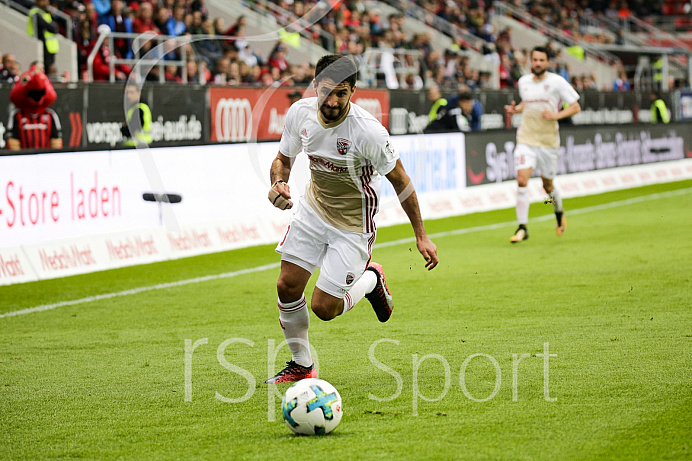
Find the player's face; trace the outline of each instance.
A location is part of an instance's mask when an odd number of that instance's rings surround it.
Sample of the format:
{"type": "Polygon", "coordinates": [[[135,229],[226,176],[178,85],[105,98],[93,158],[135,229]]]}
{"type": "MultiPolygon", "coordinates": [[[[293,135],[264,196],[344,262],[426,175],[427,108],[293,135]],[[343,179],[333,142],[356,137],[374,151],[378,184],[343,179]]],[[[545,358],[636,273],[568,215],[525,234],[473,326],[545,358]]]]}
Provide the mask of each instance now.
{"type": "Polygon", "coordinates": [[[320,112],[324,121],[328,122],[332,122],[340,119],[348,109],[351,96],[355,90],[355,87],[351,88],[350,83],[344,82],[337,84],[328,78],[324,78],[317,84],[316,91],[319,102],[320,112]]]}
{"type": "Polygon", "coordinates": [[[539,77],[545,73],[549,66],[549,60],[547,54],[542,52],[533,51],[531,55],[531,71],[535,76],[539,77]]]}

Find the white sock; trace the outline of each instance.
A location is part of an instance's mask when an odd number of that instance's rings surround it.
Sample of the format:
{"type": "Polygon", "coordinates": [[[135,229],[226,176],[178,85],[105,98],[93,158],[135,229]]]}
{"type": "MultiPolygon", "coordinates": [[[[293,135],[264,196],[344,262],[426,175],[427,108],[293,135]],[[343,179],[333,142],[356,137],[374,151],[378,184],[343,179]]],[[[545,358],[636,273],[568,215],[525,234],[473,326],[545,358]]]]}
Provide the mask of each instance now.
{"type": "Polygon", "coordinates": [[[301,298],[297,301],[289,303],[282,303],[279,299],[278,303],[280,323],[286,340],[294,361],[300,365],[308,367],[313,363],[311,356],[308,337],[309,319],[309,313],[306,300],[304,293],[301,298]]]}
{"type": "Polygon", "coordinates": [[[517,191],[516,214],[519,225],[520,224],[526,225],[528,223],[529,205],[529,200],[528,187],[518,187],[517,191]]]}
{"type": "Polygon", "coordinates": [[[556,187],[554,187],[552,192],[548,195],[550,196],[552,200],[552,204],[555,212],[559,212],[563,211],[563,207],[561,194],[559,189],[556,187]]]}
{"type": "Polygon", "coordinates": [[[364,273],[344,297],[344,307],[342,313],[343,314],[350,310],[361,300],[375,288],[377,281],[377,276],[372,270],[366,270],[364,273]]]}

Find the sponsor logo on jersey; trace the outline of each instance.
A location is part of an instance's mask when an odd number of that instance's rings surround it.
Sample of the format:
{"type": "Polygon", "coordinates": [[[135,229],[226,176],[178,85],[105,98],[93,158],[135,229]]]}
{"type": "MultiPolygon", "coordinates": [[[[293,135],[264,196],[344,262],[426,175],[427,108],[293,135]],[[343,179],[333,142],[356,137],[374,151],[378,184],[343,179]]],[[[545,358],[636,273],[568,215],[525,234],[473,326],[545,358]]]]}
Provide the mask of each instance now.
{"type": "Polygon", "coordinates": [[[307,138],[308,136],[307,131],[304,127],[301,131],[300,135],[307,138]]]}
{"type": "Polygon", "coordinates": [[[348,151],[351,146],[351,141],[348,140],[344,138],[337,138],[337,151],[342,155],[346,155],[348,151]]]}

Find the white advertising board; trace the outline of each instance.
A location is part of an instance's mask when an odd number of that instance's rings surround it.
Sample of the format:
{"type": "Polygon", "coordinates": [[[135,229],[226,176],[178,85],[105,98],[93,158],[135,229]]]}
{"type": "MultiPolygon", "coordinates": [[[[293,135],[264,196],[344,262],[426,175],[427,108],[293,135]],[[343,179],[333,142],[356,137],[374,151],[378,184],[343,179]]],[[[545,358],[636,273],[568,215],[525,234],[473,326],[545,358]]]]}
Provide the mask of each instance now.
{"type": "MultiPolygon", "coordinates": [[[[64,276],[277,242],[284,234],[290,215],[273,207],[266,198],[269,185],[269,167],[278,149],[278,143],[261,143],[54,154],[0,157],[0,285],[64,276]],[[180,203],[149,202],[142,199],[145,193],[181,195],[180,203]]],[[[514,206],[515,182],[511,181],[466,188],[464,134],[392,136],[392,142],[414,183],[424,219],[439,218],[514,206]]],[[[692,178],[692,159],[561,176],[555,179],[566,197],[585,195],[655,183],[692,178]]],[[[379,227],[408,222],[390,184],[384,180],[379,227]]],[[[306,155],[300,155],[294,165],[289,183],[294,201],[303,193],[309,177],[306,155]]],[[[529,185],[533,202],[543,198],[540,180],[533,178],[529,185]]]]}

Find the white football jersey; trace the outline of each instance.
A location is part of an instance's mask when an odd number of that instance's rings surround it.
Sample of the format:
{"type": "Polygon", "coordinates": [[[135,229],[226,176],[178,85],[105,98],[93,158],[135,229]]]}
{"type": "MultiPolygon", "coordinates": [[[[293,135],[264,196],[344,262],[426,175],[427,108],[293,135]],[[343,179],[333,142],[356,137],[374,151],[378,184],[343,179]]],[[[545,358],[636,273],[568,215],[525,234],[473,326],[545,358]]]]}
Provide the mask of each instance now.
{"type": "Polygon", "coordinates": [[[556,112],[562,109],[561,103],[565,102],[569,105],[579,100],[579,95],[563,77],[550,72],[545,72],[546,77],[539,81],[534,80],[533,74],[528,74],[521,77],[518,82],[519,93],[524,106],[522,114],[522,121],[517,132],[517,143],[525,144],[530,146],[552,148],[558,148],[560,142],[558,130],[559,126],[557,121],[544,119],[542,115],[546,109],[556,112]]]}
{"type": "Polygon", "coordinates": [[[342,120],[326,125],[318,116],[317,97],[301,99],[293,104],[287,112],[279,150],[284,156],[293,157],[304,151],[310,160],[311,179],[306,188],[305,197],[307,203],[327,222],[339,229],[355,232],[375,232],[375,222],[379,209],[381,185],[381,175],[386,175],[395,167],[398,156],[390,144],[388,132],[377,119],[361,107],[351,102],[349,113],[342,120]]]}

